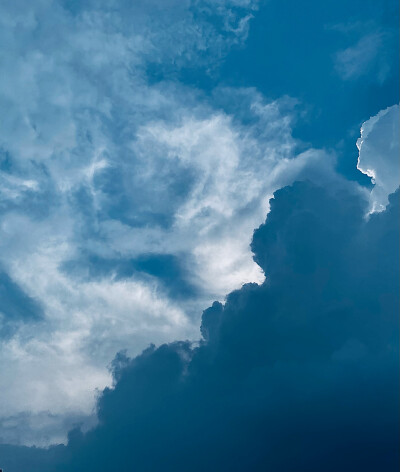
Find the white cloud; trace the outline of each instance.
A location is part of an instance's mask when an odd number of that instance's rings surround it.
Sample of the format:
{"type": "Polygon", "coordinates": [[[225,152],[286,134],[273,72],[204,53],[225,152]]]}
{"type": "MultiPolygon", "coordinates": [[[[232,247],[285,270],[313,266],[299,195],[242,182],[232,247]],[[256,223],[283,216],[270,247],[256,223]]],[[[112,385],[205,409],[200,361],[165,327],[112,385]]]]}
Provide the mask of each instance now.
{"type": "Polygon", "coordinates": [[[394,192],[398,188],[400,181],[399,154],[399,105],[394,105],[383,110],[362,124],[361,131],[361,136],[356,143],[359,150],[359,155],[357,167],[360,171],[372,178],[374,186],[370,196],[371,206],[371,211],[380,211],[384,209],[388,202],[388,195],[394,192]]]}

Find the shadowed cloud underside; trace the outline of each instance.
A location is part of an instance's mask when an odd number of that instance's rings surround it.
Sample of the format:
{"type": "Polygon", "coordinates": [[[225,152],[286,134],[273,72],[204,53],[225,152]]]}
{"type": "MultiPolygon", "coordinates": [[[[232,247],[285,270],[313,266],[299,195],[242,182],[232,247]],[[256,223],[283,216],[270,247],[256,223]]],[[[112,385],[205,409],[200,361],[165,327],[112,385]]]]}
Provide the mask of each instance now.
{"type": "Polygon", "coordinates": [[[391,195],[387,209],[366,219],[368,201],[352,188],[325,189],[307,182],[300,182],[275,192],[267,222],[254,232],[252,247],[255,259],[268,276],[262,285],[250,284],[229,294],[224,305],[217,301],[203,313],[201,329],[204,339],[197,348],[187,341],[147,348],[139,357],[129,359],[122,352],[113,361],[114,389],[105,389],[98,401],[99,426],[84,435],[78,428],[70,432],[68,446],[51,447],[47,452],[23,447],[17,461],[17,448],[2,446],[0,451],[9,472],[23,471],[25,460],[31,472],[75,470],[89,472],[97,470],[141,471],[150,470],[182,471],[226,470],[279,471],[396,471],[398,464],[398,342],[397,321],[399,271],[398,264],[399,250],[398,193],[391,195]]]}

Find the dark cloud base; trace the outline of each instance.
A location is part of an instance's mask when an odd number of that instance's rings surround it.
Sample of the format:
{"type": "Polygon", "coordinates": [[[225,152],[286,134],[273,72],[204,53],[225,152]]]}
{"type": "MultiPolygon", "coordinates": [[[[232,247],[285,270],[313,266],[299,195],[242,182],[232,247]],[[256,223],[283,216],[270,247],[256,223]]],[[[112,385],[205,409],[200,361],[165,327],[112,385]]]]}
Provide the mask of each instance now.
{"type": "Polygon", "coordinates": [[[396,471],[399,464],[398,340],[399,232],[399,210],[398,193],[392,196],[386,211],[364,219],[367,203],[357,193],[325,189],[303,182],[279,190],[271,201],[271,211],[265,224],[255,231],[252,246],[256,259],[267,275],[264,285],[250,284],[228,295],[225,305],[216,302],[203,313],[201,330],[204,339],[196,348],[186,341],[151,348],[132,360],[120,353],[113,362],[115,389],[105,389],[98,401],[99,426],[85,435],[78,429],[70,432],[68,446],[51,447],[47,450],[0,445],[0,465],[8,472],[85,471],[250,471],[297,472],[396,471]]]}

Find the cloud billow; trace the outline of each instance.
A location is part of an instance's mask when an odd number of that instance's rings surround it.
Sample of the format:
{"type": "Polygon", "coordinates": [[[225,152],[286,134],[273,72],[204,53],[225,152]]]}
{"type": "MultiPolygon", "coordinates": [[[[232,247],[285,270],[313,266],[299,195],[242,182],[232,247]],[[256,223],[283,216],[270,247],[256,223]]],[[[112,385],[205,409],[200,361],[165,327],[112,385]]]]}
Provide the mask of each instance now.
{"type": "Polygon", "coordinates": [[[72,421],[85,416],[91,424],[96,392],[112,382],[107,366],[118,350],[127,349],[131,356],[140,353],[150,341],[159,344],[182,338],[197,339],[200,309],[245,281],[261,279],[262,275],[252,260],[248,245],[251,229],[259,224],[264,214],[265,196],[281,185],[279,168],[271,180],[264,177],[295,152],[283,99],[268,103],[253,91],[249,104],[259,105],[258,121],[283,130],[274,141],[257,135],[245,124],[238,123],[203,92],[176,78],[182,69],[215,70],[231,48],[244,44],[252,12],[257,8],[257,0],[193,1],[58,0],[33,2],[7,0],[0,4],[0,40],[5,46],[1,58],[0,105],[6,111],[0,129],[0,362],[1,366],[0,441],[40,446],[64,442],[72,421]],[[222,244],[238,257],[216,267],[214,254],[222,244]],[[235,234],[219,235],[227,219],[244,224],[235,234]],[[220,169],[220,177],[214,178],[216,168],[220,169]],[[247,219],[240,217],[246,208],[247,219]]]}
{"type": "MultiPolygon", "coordinates": [[[[325,189],[308,182],[299,182],[275,192],[267,222],[254,232],[252,247],[255,259],[266,273],[264,284],[248,284],[228,295],[225,304],[216,302],[203,313],[201,330],[204,338],[197,347],[185,341],[149,348],[133,360],[119,353],[113,364],[115,385],[113,389],[105,389],[98,401],[99,426],[85,435],[77,429],[70,433],[68,446],[51,448],[29,471],[103,471],[107,470],[132,471],[224,471],[311,471],[398,470],[398,339],[397,322],[399,270],[398,265],[399,248],[398,193],[391,195],[387,210],[365,217],[369,202],[357,191],[325,189]]],[[[10,472],[25,470],[23,463],[16,466],[7,463],[8,448],[2,445],[3,466],[10,472]]],[[[24,449],[24,454],[40,455],[37,449],[24,449]]]]}
{"type": "MultiPolygon", "coordinates": [[[[377,232],[374,242],[364,239],[362,230],[353,246],[346,242],[343,217],[349,219],[348,233],[364,226],[359,198],[353,196],[354,209],[323,214],[302,210],[298,206],[282,207],[286,190],[276,195],[267,237],[261,229],[254,238],[255,264],[249,245],[253,229],[261,224],[268,210],[268,200],[276,190],[305,178],[340,192],[352,185],[343,178],[367,184],[373,176],[374,188],[370,196],[370,209],[383,210],[396,187],[398,106],[376,111],[399,101],[395,63],[398,7],[393,0],[367,9],[357,0],[349,10],[348,2],[313,3],[313,16],[298,2],[291,2],[290,11],[282,2],[247,0],[3,0],[0,4],[0,42],[6,46],[0,58],[0,104],[4,110],[0,131],[0,443],[42,446],[67,442],[67,432],[80,423],[84,432],[96,422],[95,406],[98,393],[114,381],[107,367],[119,350],[134,358],[151,342],[158,346],[179,339],[198,340],[201,310],[246,283],[263,283],[265,270],[270,295],[279,287],[296,287],[298,317],[308,316],[309,285],[326,293],[324,303],[353,299],[353,280],[363,280],[356,289],[370,301],[369,252],[385,246],[377,232]],[[344,247],[355,268],[339,271],[336,260],[343,260],[344,247]],[[356,133],[363,120],[359,149],[359,173],[354,161],[356,133]]],[[[202,333],[208,344],[197,350],[187,343],[178,344],[187,378],[194,378],[187,363],[218,342],[226,308],[218,304],[204,314],[202,333]]],[[[373,290],[385,290],[388,252],[381,255],[373,290]]],[[[365,346],[356,337],[343,349],[363,353],[365,346]]],[[[289,299],[284,289],[275,302],[280,304],[289,299]]],[[[317,202],[302,202],[304,208],[317,202]]]]}

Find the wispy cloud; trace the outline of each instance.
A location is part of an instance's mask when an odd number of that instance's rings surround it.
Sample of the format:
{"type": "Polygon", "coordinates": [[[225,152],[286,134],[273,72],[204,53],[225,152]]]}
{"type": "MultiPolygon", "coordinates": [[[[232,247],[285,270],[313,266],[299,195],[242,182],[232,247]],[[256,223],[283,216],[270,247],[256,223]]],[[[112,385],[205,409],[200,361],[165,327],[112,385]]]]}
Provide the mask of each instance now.
{"type": "Polygon", "coordinates": [[[390,60],[387,56],[386,52],[387,34],[379,32],[375,32],[363,36],[353,45],[338,52],[335,57],[335,66],[337,73],[341,76],[343,80],[355,80],[372,71],[376,77],[377,82],[382,83],[386,80],[390,73],[391,67],[390,60]]]}

